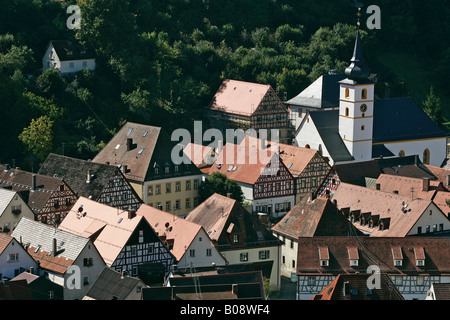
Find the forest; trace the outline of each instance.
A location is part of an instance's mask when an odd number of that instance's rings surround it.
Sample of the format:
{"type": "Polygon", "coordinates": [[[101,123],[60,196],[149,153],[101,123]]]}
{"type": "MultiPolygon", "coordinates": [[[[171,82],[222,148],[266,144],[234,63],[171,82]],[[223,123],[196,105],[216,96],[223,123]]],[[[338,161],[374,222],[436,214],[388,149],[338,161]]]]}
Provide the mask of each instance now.
{"type": "MultiPolygon", "coordinates": [[[[36,172],[49,152],[90,160],[109,140],[126,121],[144,123],[165,128],[169,133],[176,128],[192,129],[194,120],[202,120],[204,110],[224,78],[269,84],[278,90],[282,99],[293,98],[321,75],[333,70],[343,72],[351,59],[356,31],[357,11],[354,0],[69,0],[2,0],[0,12],[0,106],[2,122],[0,140],[0,163],[6,163],[36,172]],[[42,57],[50,40],[75,39],[96,55],[96,71],[80,71],[75,76],[63,77],[55,70],[42,70],[42,57]],[[81,8],[81,29],[69,29],[66,24],[68,17],[66,7],[76,4],[81,8]]],[[[438,125],[448,131],[450,117],[450,91],[447,83],[450,72],[450,27],[445,18],[450,16],[450,0],[411,1],[374,0],[363,4],[361,19],[361,35],[366,63],[377,76],[376,95],[381,97],[411,96],[438,125]],[[381,11],[381,29],[368,29],[365,24],[369,16],[365,10],[368,5],[378,5],[381,11]]]]}

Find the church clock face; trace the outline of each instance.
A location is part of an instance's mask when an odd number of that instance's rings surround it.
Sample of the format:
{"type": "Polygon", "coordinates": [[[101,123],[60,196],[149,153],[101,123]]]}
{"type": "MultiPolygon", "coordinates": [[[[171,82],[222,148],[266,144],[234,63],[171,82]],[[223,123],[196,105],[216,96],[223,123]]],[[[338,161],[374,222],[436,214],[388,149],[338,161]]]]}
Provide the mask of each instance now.
{"type": "Polygon", "coordinates": [[[367,110],[367,105],[366,104],[362,104],[360,107],[360,111],[362,112],[366,112],[367,110]]]}

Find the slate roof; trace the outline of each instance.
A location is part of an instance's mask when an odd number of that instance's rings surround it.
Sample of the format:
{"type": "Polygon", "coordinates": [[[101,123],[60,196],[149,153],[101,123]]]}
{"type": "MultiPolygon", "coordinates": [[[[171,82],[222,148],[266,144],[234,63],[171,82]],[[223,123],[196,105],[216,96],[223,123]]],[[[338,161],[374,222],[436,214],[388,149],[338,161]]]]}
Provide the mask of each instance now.
{"type": "Polygon", "coordinates": [[[325,198],[318,197],[312,200],[310,196],[306,196],[300,200],[277,224],[272,227],[272,231],[296,238],[302,237],[325,236],[337,235],[347,236],[354,233],[359,233],[356,229],[331,201],[325,198]],[[353,230],[351,233],[350,228],[353,230]]]}
{"type": "Polygon", "coordinates": [[[46,269],[59,274],[64,274],[67,270],[74,262],[89,241],[88,237],[83,237],[33,220],[23,217],[12,233],[11,236],[17,239],[21,239],[22,243],[25,247],[28,253],[32,256],[34,260],[38,261],[41,268],[46,269]],[[53,239],[57,240],[57,249],[56,256],[53,255],[53,239]]]}
{"type": "Polygon", "coordinates": [[[298,95],[291,99],[286,102],[287,105],[292,105],[309,107],[318,108],[326,108],[339,107],[339,96],[340,92],[338,82],[346,78],[345,74],[324,74],[318,78],[298,95]]]}
{"type": "Polygon", "coordinates": [[[343,274],[339,275],[318,294],[314,296],[311,300],[404,300],[404,298],[401,294],[388,275],[384,274],[380,274],[381,280],[380,282],[381,288],[377,288],[368,290],[367,283],[371,274],[361,274],[343,274]],[[344,283],[348,282],[348,288],[347,292],[344,292],[344,283]]]}
{"type": "Polygon", "coordinates": [[[132,292],[136,290],[137,286],[141,286],[142,288],[147,287],[141,279],[122,274],[106,266],[97,277],[96,279],[87,292],[85,296],[90,299],[101,300],[112,300],[113,298],[117,300],[125,300],[132,292]]]}
{"type": "Polygon", "coordinates": [[[94,53],[82,47],[77,41],[73,40],[51,40],[46,48],[52,44],[57,54],[60,61],[83,60],[90,59],[95,59],[94,53]],[[73,54],[67,54],[71,52],[73,54]]]}
{"type": "Polygon", "coordinates": [[[0,282],[0,300],[33,300],[31,292],[25,279],[24,280],[12,281],[14,282],[9,281],[6,285],[0,282]]]}
{"type": "Polygon", "coordinates": [[[212,110],[216,110],[228,113],[232,113],[241,114],[249,116],[255,111],[268,91],[271,90],[271,86],[267,85],[236,80],[226,79],[222,83],[210,103],[209,108],[212,110]]]}
{"type": "Polygon", "coordinates": [[[77,195],[97,200],[111,178],[117,174],[122,175],[121,171],[115,166],[93,162],[50,153],[46,159],[38,172],[38,174],[60,178],[64,179],[66,182],[77,195]],[[87,183],[89,171],[91,176],[88,183],[87,183]]]}
{"type": "Polygon", "coordinates": [[[450,255],[447,248],[450,244],[450,239],[444,238],[410,237],[406,238],[402,237],[345,237],[336,236],[332,237],[305,237],[300,239],[298,246],[297,271],[296,275],[334,275],[354,273],[366,273],[369,266],[374,265],[379,265],[381,273],[391,275],[450,275],[450,255]],[[328,248],[330,257],[329,266],[325,267],[321,266],[319,256],[319,248],[322,247],[328,248]],[[348,252],[348,247],[354,247],[358,248],[359,258],[357,267],[351,267],[348,252]],[[414,248],[423,248],[426,257],[424,267],[416,266],[416,261],[414,248]],[[400,250],[403,257],[402,266],[395,266],[392,251],[393,248],[400,250]]]}
{"type": "Polygon", "coordinates": [[[6,166],[0,166],[0,184],[11,187],[13,191],[24,192],[21,195],[26,193],[29,196],[21,196],[25,199],[28,198],[27,202],[30,208],[36,213],[42,209],[52,194],[63,181],[63,179],[54,177],[50,177],[12,168],[7,169],[6,166]],[[32,191],[32,183],[33,175],[36,175],[36,189],[32,191]]]}
{"type": "MultiPolygon", "coordinates": [[[[448,135],[438,127],[420,108],[411,98],[392,98],[388,99],[378,99],[374,100],[373,137],[372,157],[389,156],[391,152],[387,152],[385,147],[376,145],[396,141],[445,137],[448,135]]],[[[309,114],[317,129],[330,155],[334,161],[345,161],[354,160],[345,145],[339,133],[339,109],[334,110],[312,111],[309,114]]]]}

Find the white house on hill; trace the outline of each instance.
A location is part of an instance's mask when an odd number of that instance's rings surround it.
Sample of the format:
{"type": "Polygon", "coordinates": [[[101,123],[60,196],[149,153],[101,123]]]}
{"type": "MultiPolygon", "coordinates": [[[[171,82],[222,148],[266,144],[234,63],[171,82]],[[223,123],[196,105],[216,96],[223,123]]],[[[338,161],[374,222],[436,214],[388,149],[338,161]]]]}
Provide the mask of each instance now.
{"type": "Polygon", "coordinates": [[[92,53],[80,46],[77,42],[70,40],[51,40],[48,45],[45,53],[43,57],[43,69],[56,69],[62,74],[68,74],[75,73],[84,69],[94,70],[96,66],[95,58],[92,53]]]}

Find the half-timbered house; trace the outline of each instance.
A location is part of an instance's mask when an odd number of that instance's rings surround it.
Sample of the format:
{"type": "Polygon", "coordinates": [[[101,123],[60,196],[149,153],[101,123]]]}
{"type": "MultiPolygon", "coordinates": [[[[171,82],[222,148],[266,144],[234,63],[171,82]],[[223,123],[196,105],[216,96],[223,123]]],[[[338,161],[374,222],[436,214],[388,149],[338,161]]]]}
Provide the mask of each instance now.
{"type": "Polygon", "coordinates": [[[35,214],[36,220],[46,224],[55,225],[59,224],[64,218],[77,200],[77,195],[62,178],[51,177],[33,173],[6,166],[0,166],[0,183],[4,188],[8,188],[20,192],[22,197],[35,214]]]}
{"type": "MultiPolygon", "coordinates": [[[[217,157],[215,163],[210,169],[208,174],[219,172],[225,174],[229,179],[234,180],[240,185],[244,196],[244,200],[252,203],[252,208],[254,212],[264,213],[275,219],[279,218],[286,214],[294,205],[294,178],[281,159],[277,148],[273,148],[270,144],[259,145],[251,144],[239,144],[227,143],[217,157]]],[[[265,140],[257,140],[262,142],[265,140]]]]}
{"type": "Polygon", "coordinates": [[[280,290],[281,281],[280,266],[280,251],[281,241],[274,236],[261,222],[257,216],[251,214],[236,200],[215,193],[203,202],[186,217],[187,220],[203,226],[209,237],[227,261],[229,265],[237,265],[252,264],[256,270],[261,270],[265,278],[269,279],[272,290],[276,291],[280,290]]]}
{"type": "Polygon", "coordinates": [[[186,216],[198,203],[198,189],[203,176],[201,170],[193,163],[176,163],[172,159],[172,152],[176,147],[176,143],[172,141],[170,135],[161,128],[152,126],[127,122],[98,154],[94,157],[93,162],[108,164],[119,167],[126,178],[144,203],[162,210],[181,216],[186,216]]]}
{"type": "Polygon", "coordinates": [[[149,283],[159,282],[166,274],[173,265],[175,260],[168,247],[164,244],[144,217],[136,215],[136,211],[128,210],[123,210],[105,205],[81,196],[72,209],[60,225],[59,229],[85,236],[91,239],[105,261],[106,265],[119,272],[126,272],[131,276],[136,276],[149,283]]]}
{"type": "MultiPolygon", "coordinates": [[[[404,238],[396,237],[392,238],[376,237],[350,237],[309,237],[301,238],[299,242],[296,276],[297,288],[297,300],[308,300],[321,291],[340,274],[369,273],[377,272],[388,275],[400,293],[406,300],[417,299],[424,300],[432,283],[450,283],[450,255],[448,249],[450,238],[430,238],[416,237],[404,238]]],[[[377,282],[371,279],[374,286],[377,282]]]]}
{"type": "MultiPolygon", "coordinates": [[[[244,130],[253,129],[259,134],[264,129],[264,136],[269,140],[276,140],[285,143],[290,143],[292,133],[289,118],[289,112],[270,85],[261,84],[227,79],[220,86],[207,109],[206,114],[212,128],[218,129],[224,132],[228,129],[240,129],[244,130]],[[277,134],[276,138],[271,136],[273,130],[277,134]]],[[[241,141],[227,141],[226,142],[238,143],[241,141]]]]}
{"type": "Polygon", "coordinates": [[[63,178],[64,180],[79,197],[82,196],[110,206],[125,210],[137,210],[142,202],[139,196],[125,177],[123,173],[123,168],[115,166],[88,161],[50,153],[38,172],[43,175],[63,178]]]}

